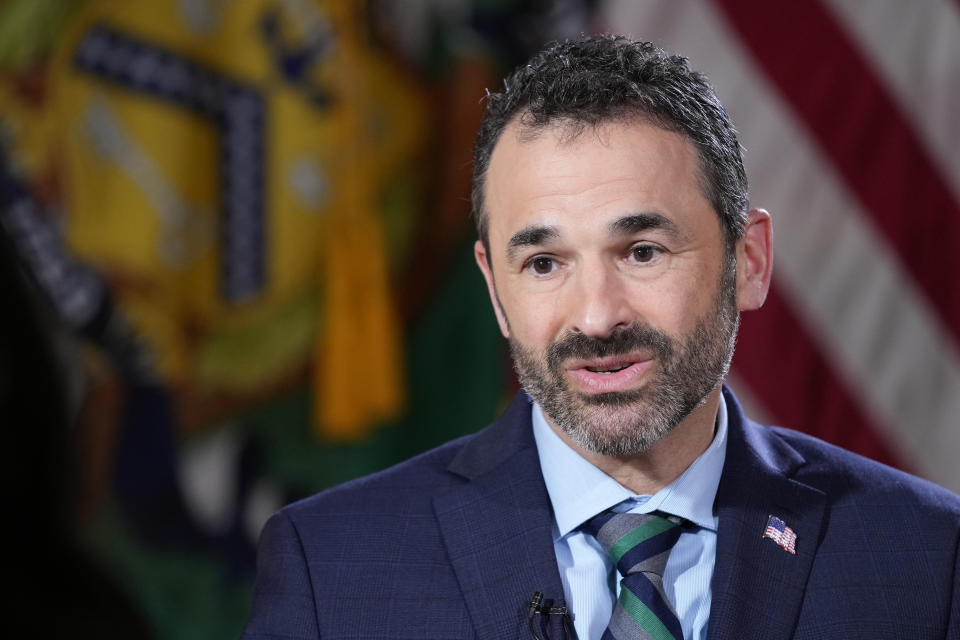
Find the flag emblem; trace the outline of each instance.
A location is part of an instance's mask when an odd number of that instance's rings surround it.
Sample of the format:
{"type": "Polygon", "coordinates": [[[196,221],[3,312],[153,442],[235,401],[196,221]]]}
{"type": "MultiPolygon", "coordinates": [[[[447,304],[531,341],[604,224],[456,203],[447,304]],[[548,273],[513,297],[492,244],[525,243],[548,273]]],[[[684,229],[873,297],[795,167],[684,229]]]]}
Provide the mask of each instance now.
{"type": "Polygon", "coordinates": [[[780,519],[780,518],[770,515],[764,532],[763,537],[771,539],[784,549],[792,554],[796,554],[795,545],[797,536],[795,532],[780,519]]]}

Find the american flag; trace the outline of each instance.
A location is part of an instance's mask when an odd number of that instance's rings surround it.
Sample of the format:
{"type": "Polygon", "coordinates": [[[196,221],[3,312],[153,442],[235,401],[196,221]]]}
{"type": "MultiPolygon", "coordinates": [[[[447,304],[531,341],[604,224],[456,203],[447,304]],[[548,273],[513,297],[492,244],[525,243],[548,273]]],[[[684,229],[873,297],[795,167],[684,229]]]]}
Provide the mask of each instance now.
{"type": "Polygon", "coordinates": [[[806,2],[715,0],[699,2],[611,0],[600,4],[598,30],[629,34],[690,57],[692,66],[708,75],[742,137],[752,205],[769,209],[774,219],[775,261],[773,289],[763,310],[745,314],[729,382],[754,418],[795,428],[960,490],[960,291],[960,37],[960,0],[857,2],[850,0],[810,0],[806,2]]]}
{"type": "Polygon", "coordinates": [[[795,532],[780,519],[772,515],[768,517],[768,522],[763,535],[764,538],[769,538],[792,554],[796,554],[795,546],[797,537],[795,532]]]}

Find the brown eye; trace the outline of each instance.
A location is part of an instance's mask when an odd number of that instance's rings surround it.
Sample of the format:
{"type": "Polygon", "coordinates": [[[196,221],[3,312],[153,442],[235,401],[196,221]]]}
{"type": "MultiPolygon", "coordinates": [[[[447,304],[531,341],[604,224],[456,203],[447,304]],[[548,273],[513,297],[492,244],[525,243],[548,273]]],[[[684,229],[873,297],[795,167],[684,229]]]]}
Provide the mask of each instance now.
{"type": "Polygon", "coordinates": [[[534,258],[531,262],[531,266],[534,272],[539,275],[544,275],[548,274],[553,270],[554,262],[551,258],[542,256],[534,258]]]}
{"type": "Polygon", "coordinates": [[[632,257],[638,262],[644,263],[649,262],[655,258],[656,254],[656,247],[649,245],[638,245],[632,248],[632,257]]]}

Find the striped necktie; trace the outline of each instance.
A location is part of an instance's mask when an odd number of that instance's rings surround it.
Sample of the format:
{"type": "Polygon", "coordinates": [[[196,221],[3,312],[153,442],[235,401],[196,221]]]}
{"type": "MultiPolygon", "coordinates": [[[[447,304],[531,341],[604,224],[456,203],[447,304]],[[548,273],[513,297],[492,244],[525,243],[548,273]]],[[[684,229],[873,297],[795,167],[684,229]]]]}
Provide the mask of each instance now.
{"type": "Polygon", "coordinates": [[[682,528],[677,519],[653,514],[614,513],[607,511],[596,516],[583,525],[583,530],[594,536],[607,552],[622,576],[620,595],[602,640],[683,640],[683,634],[676,612],[664,593],[662,577],[669,553],[679,537],[682,528]]]}

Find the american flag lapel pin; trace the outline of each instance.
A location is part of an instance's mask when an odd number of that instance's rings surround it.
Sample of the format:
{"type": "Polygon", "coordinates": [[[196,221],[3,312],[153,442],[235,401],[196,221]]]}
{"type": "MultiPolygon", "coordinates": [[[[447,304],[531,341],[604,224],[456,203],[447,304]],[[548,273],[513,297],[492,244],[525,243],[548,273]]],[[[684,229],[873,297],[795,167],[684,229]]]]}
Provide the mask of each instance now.
{"type": "Polygon", "coordinates": [[[795,555],[796,551],[795,545],[796,545],[797,534],[779,518],[769,514],[767,524],[764,531],[763,537],[771,539],[788,552],[795,555]]]}

